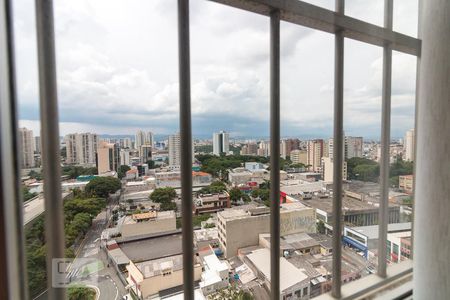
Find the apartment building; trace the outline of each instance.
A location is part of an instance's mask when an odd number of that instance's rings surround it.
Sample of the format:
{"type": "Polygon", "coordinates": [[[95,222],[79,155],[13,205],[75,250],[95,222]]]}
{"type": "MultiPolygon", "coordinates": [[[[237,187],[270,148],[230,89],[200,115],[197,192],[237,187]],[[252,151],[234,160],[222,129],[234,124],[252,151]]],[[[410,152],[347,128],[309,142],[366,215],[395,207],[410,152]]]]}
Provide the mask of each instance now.
{"type": "MultiPolygon", "coordinates": [[[[322,157],[321,172],[323,181],[328,182],[333,182],[333,167],[334,169],[333,162],[333,158],[331,157],[322,157]]],[[[347,180],[347,162],[343,160],[342,175],[343,180],[347,180]]]]}
{"type": "Polygon", "coordinates": [[[213,154],[218,156],[222,154],[226,154],[225,155],[229,154],[229,133],[228,133],[224,131],[220,131],[219,133],[214,133],[213,136],[213,154]]]}
{"type": "Polygon", "coordinates": [[[98,174],[102,174],[113,171],[117,172],[120,166],[120,149],[118,144],[109,143],[101,141],[98,146],[96,156],[96,165],[98,170],[98,174]]]}
{"type": "Polygon", "coordinates": [[[97,134],[87,133],[76,133],[72,134],[69,134],[64,137],[64,141],[66,146],[66,163],[69,164],[92,165],[96,164],[96,154],[98,146],[99,140],[97,134]]]}
{"type": "Polygon", "coordinates": [[[407,131],[404,138],[404,146],[405,160],[409,161],[413,161],[414,159],[415,136],[415,130],[413,129],[411,129],[407,131]]]}
{"type": "Polygon", "coordinates": [[[209,213],[216,213],[225,209],[231,207],[230,196],[226,191],[222,193],[206,194],[201,194],[197,195],[194,201],[194,207],[193,211],[196,215],[200,214],[209,213]]]}
{"type": "Polygon", "coordinates": [[[400,176],[399,177],[399,189],[404,192],[410,194],[412,194],[414,190],[414,185],[413,187],[414,179],[414,175],[402,175],[400,176]]]}
{"type": "Polygon", "coordinates": [[[153,147],[154,143],[154,135],[152,132],[148,131],[142,131],[140,130],[136,132],[135,137],[135,149],[139,150],[142,145],[148,145],[152,147],[153,147]]]}
{"type": "Polygon", "coordinates": [[[302,164],[306,166],[308,163],[308,151],[304,150],[298,150],[298,149],[290,152],[290,158],[293,164],[302,164]]]}
{"type": "Polygon", "coordinates": [[[324,145],[324,141],[321,139],[318,139],[314,140],[308,141],[307,146],[307,165],[311,166],[310,167],[310,170],[316,172],[320,171],[321,167],[321,158],[323,157],[324,145]]]}
{"type": "MultiPolygon", "coordinates": [[[[227,209],[217,213],[220,245],[226,258],[236,256],[240,248],[251,246],[259,244],[259,234],[270,232],[270,212],[269,208],[265,207],[247,206],[249,207],[227,209]]],[[[305,206],[299,203],[286,203],[281,205],[280,214],[280,231],[282,236],[295,233],[308,232],[316,232],[316,218],[314,209],[305,206]]]]}
{"type": "Polygon", "coordinates": [[[35,166],[34,155],[34,142],[33,131],[28,129],[24,127],[25,128],[20,128],[18,129],[19,137],[19,144],[21,156],[21,167],[24,168],[31,168],[35,166]]]}

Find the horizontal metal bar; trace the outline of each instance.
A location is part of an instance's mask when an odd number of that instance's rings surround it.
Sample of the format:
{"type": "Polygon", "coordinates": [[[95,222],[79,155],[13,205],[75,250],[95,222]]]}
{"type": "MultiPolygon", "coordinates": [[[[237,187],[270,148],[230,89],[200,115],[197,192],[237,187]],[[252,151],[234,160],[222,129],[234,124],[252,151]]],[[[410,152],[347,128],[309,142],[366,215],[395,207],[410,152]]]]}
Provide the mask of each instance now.
{"type": "Polygon", "coordinates": [[[383,46],[387,43],[390,43],[393,50],[417,56],[420,56],[421,40],[366,22],[345,15],[341,15],[333,11],[297,0],[209,0],[211,1],[234,7],[248,11],[269,16],[271,11],[275,9],[280,10],[280,20],[331,33],[335,33],[339,29],[343,30],[344,37],[379,46],[383,46]]]}

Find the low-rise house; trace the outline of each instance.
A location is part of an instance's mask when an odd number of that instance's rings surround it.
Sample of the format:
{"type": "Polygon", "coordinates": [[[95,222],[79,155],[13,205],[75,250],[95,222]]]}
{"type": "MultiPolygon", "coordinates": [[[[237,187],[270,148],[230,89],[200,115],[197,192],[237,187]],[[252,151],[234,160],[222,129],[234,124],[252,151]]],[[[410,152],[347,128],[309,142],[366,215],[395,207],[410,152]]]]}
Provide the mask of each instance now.
{"type": "Polygon", "coordinates": [[[198,194],[194,202],[194,212],[196,215],[206,213],[215,213],[231,207],[230,196],[226,191],[222,193],[206,194],[198,194]]]}

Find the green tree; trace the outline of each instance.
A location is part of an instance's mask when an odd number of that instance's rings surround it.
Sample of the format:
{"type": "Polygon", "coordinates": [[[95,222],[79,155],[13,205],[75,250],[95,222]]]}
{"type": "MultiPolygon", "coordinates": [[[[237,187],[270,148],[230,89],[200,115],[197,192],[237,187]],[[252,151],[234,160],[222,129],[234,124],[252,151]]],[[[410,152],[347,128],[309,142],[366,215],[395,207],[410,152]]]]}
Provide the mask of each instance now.
{"type": "Polygon", "coordinates": [[[150,194],[149,199],[156,203],[171,202],[177,195],[175,189],[170,187],[165,187],[167,188],[158,188],[156,189],[150,194]]]}
{"type": "Polygon", "coordinates": [[[106,198],[110,195],[108,194],[114,193],[121,188],[121,183],[119,179],[112,177],[96,177],[93,179],[86,185],[85,190],[87,194],[92,195],[99,197],[106,198]]]}
{"type": "Polygon", "coordinates": [[[62,167],[62,174],[68,176],[72,179],[76,179],[78,176],[83,175],[94,175],[98,174],[98,170],[96,167],[86,168],[79,166],[66,166],[62,167]]]}
{"type": "Polygon", "coordinates": [[[324,222],[321,220],[320,220],[316,223],[317,231],[318,233],[325,234],[325,230],[326,230],[324,222]]]}
{"type": "Polygon", "coordinates": [[[37,197],[37,193],[31,193],[28,187],[24,186],[22,186],[22,189],[23,201],[27,201],[35,197],[36,195],[37,197]]]}
{"type": "Polygon", "coordinates": [[[125,177],[127,170],[128,172],[131,168],[127,165],[122,165],[119,167],[118,174],[118,178],[121,179],[125,177]]]}
{"type": "Polygon", "coordinates": [[[232,188],[229,192],[230,198],[231,201],[235,202],[239,201],[242,197],[243,193],[240,189],[236,188],[232,188]]]}
{"type": "Polygon", "coordinates": [[[153,169],[157,168],[155,161],[151,160],[147,160],[146,164],[147,164],[149,169],[153,169]]]}
{"type": "Polygon", "coordinates": [[[91,288],[81,285],[73,285],[75,286],[71,286],[68,288],[68,292],[67,294],[68,300],[94,300],[96,296],[96,291],[91,288]]]}

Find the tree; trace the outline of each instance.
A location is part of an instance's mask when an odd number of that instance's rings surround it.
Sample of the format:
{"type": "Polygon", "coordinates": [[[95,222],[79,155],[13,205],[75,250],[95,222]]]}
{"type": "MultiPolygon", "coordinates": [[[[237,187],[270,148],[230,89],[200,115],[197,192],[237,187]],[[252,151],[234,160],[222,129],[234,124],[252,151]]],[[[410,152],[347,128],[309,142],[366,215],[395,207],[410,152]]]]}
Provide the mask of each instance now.
{"type": "Polygon", "coordinates": [[[235,284],[231,284],[231,285],[219,291],[208,296],[208,299],[215,300],[250,300],[254,299],[252,295],[248,292],[238,289],[238,288],[235,284]]]}
{"type": "Polygon", "coordinates": [[[96,177],[90,181],[86,186],[85,190],[87,194],[93,195],[99,197],[106,198],[110,195],[108,194],[114,193],[121,188],[121,183],[119,179],[112,177],[96,177]]]}
{"type": "Polygon", "coordinates": [[[221,193],[227,190],[227,188],[224,182],[220,181],[216,181],[207,186],[208,187],[204,187],[197,192],[197,194],[206,194],[217,193],[221,193]]]}
{"type": "Polygon", "coordinates": [[[149,199],[156,203],[160,203],[169,202],[173,200],[177,195],[175,189],[170,187],[165,187],[167,188],[158,188],[156,189],[150,194],[149,199]]]}
{"type": "Polygon", "coordinates": [[[231,201],[236,202],[240,200],[243,194],[243,193],[240,189],[236,188],[232,188],[229,192],[230,198],[231,201]]]}
{"type": "Polygon", "coordinates": [[[151,160],[147,160],[146,164],[147,164],[149,169],[153,169],[157,168],[156,163],[155,165],[155,161],[151,160]]]}
{"type": "Polygon", "coordinates": [[[119,167],[118,174],[118,178],[121,179],[124,177],[125,177],[127,170],[128,172],[131,168],[127,165],[122,165],[119,167]]]}
{"type": "Polygon", "coordinates": [[[81,285],[73,285],[75,286],[70,286],[68,289],[68,300],[91,300],[95,299],[96,295],[96,291],[91,288],[81,285]]]}
{"type": "Polygon", "coordinates": [[[31,193],[28,187],[24,186],[22,186],[22,189],[23,201],[27,201],[35,197],[36,195],[37,197],[37,193],[31,193]]]}
{"type": "Polygon", "coordinates": [[[325,225],[323,221],[321,220],[319,220],[316,225],[317,227],[317,232],[323,234],[325,234],[325,225]]]}
{"type": "Polygon", "coordinates": [[[68,176],[72,179],[76,179],[78,176],[83,175],[94,175],[98,174],[98,170],[96,167],[86,168],[79,166],[64,166],[62,169],[62,174],[68,176]]]}

